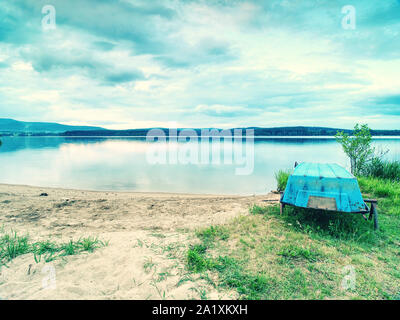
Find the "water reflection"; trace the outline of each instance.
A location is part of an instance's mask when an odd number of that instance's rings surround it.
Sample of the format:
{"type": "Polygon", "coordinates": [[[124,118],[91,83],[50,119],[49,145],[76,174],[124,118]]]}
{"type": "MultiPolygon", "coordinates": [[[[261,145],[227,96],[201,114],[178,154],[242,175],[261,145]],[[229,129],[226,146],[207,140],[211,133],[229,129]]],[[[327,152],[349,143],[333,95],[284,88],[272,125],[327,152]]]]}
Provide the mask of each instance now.
{"type": "MultiPolygon", "coordinates": [[[[144,138],[85,138],[75,137],[71,138],[45,137],[3,137],[0,149],[0,182],[5,183],[98,190],[123,190],[161,192],[208,193],[229,194],[261,194],[275,189],[274,172],[279,169],[292,168],[295,161],[328,162],[335,162],[347,167],[348,162],[339,145],[332,138],[256,138],[254,148],[254,172],[247,176],[235,176],[235,164],[197,163],[189,163],[184,165],[180,163],[150,164],[146,156],[152,143],[146,142],[144,138]]],[[[374,142],[378,148],[391,149],[387,157],[399,160],[400,150],[400,139],[379,139],[374,142]]],[[[180,148],[179,143],[175,147],[180,148]]],[[[160,148],[166,148],[160,144],[160,148]]]]}

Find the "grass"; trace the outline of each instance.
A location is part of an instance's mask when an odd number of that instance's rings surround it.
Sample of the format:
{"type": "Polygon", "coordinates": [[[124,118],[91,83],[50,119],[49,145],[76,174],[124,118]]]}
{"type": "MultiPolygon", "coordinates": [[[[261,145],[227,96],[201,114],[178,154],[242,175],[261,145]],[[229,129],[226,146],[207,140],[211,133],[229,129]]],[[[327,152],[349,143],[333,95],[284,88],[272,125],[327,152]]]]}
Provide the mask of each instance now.
{"type": "Polygon", "coordinates": [[[277,190],[278,192],[283,191],[286,187],[287,182],[292,172],[292,170],[279,170],[279,171],[275,173],[275,178],[277,182],[277,190]]]}
{"type": "Polygon", "coordinates": [[[384,214],[391,215],[400,215],[400,182],[391,181],[391,180],[375,178],[371,177],[359,177],[358,180],[360,188],[366,196],[378,199],[378,204],[379,212],[384,214]]]}
{"type": "Polygon", "coordinates": [[[2,228],[0,231],[0,267],[5,266],[14,259],[19,256],[31,253],[34,257],[35,260],[38,264],[42,259],[46,262],[52,261],[58,258],[73,255],[79,254],[83,252],[92,252],[96,249],[109,244],[92,237],[81,238],[76,241],[71,240],[66,243],[61,243],[51,242],[50,240],[35,242],[31,242],[27,235],[18,235],[17,232],[5,232],[2,228]]]}
{"type": "Polygon", "coordinates": [[[322,254],[315,248],[306,248],[297,246],[292,244],[288,244],[288,245],[282,247],[276,254],[292,260],[300,260],[302,259],[307,260],[311,262],[316,262],[322,254]]]}
{"type": "Polygon", "coordinates": [[[363,175],[370,177],[378,178],[383,179],[400,182],[400,161],[385,161],[377,157],[372,159],[369,163],[366,164],[363,170],[363,175]]]}
{"type": "Polygon", "coordinates": [[[366,221],[358,214],[327,213],[323,211],[311,210],[303,210],[287,207],[283,215],[279,215],[279,206],[255,207],[250,208],[250,214],[239,217],[221,226],[214,226],[200,230],[196,234],[198,242],[190,247],[187,253],[187,267],[190,273],[198,273],[219,289],[236,292],[240,299],[400,299],[400,273],[398,269],[400,262],[400,208],[398,203],[400,188],[399,184],[376,178],[360,178],[359,183],[364,195],[379,198],[380,231],[374,231],[372,221],[366,221]],[[343,287],[342,283],[349,271],[349,266],[355,269],[355,289],[343,287]]]}
{"type": "Polygon", "coordinates": [[[146,273],[150,273],[152,271],[153,267],[157,266],[155,265],[157,264],[153,262],[151,258],[147,258],[143,265],[143,267],[146,273]]]}

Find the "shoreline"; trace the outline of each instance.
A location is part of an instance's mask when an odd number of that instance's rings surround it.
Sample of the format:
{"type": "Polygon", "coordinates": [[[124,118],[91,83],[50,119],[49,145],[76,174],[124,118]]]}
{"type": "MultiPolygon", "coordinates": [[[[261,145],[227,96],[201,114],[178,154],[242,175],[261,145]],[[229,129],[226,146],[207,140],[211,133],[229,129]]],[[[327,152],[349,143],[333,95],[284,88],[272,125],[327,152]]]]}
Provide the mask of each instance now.
{"type": "Polygon", "coordinates": [[[90,193],[116,193],[137,195],[148,196],[179,196],[188,197],[192,196],[209,198],[210,197],[219,197],[236,198],[240,198],[257,197],[266,196],[270,194],[275,194],[276,191],[272,190],[270,192],[263,194],[225,194],[193,193],[173,192],[151,191],[142,191],[120,190],[100,190],[86,189],[62,187],[44,186],[31,185],[25,184],[20,184],[0,183],[0,187],[19,187],[37,189],[63,190],[66,191],[87,192],[90,193]]]}

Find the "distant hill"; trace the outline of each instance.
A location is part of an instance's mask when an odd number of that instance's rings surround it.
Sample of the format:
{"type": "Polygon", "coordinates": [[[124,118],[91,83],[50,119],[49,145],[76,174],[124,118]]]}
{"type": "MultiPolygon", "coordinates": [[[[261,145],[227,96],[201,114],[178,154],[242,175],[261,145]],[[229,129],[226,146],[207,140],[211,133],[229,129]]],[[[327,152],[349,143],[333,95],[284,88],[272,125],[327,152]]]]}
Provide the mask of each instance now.
{"type": "MultiPolygon", "coordinates": [[[[150,129],[162,129],[167,137],[169,134],[169,128],[151,128],[141,129],[119,130],[110,130],[99,127],[83,126],[74,126],[55,123],[37,122],[26,122],[9,119],[0,119],[0,135],[15,135],[55,136],[121,136],[140,137],[146,136],[150,129]]],[[[233,130],[238,129],[242,129],[244,135],[246,129],[254,129],[255,136],[333,136],[339,131],[344,131],[345,133],[352,134],[352,130],[335,128],[302,126],[295,126],[291,127],[277,127],[271,128],[253,127],[226,129],[225,133],[229,131],[233,136],[233,130]]],[[[371,130],[372,136],[400,136],[400,130],[371,130]]],[[[202,130],[212,130],[212,128],[194,128],[199,137],[202,130]]],[[[178,128],[176,132],[178,134],[185,128],[178,128]]]]}
{"type": "Polygon", "coordinates": [[[80,126],[62,125],[64,124],[41,122],[27,122],[19,121],[11,119],[4,119],[0,118],[0,133],[4,134],[17,133],[23,133],[27,134],[30,133],[34,134],[36,133],[51,134],[55,134],[62,133],[68,131],[73,131],[77,130],[85,132],[91,130],[105,130],[100,127],[80,126]]]}
{"type": "MultiPolygon", "coordinates": [[[[240,128],[235,129],[242,129],[244,135],[246,129],[254,129],[254,135],[257,136],[334,136],[339,131],[344,131],[345,133],[352,134],[352,130],[344,129],[320,127],[313,127],[298,126],[294,127],[287,127],[265,128],[256,127],[240,128]]],[[[132,129],[130,130],[110,130],[78,131],[68,131],[60,135],[63,136],[131,136],[135,137],[142,136],[146,136],[150,129],[132,129]]],[[[374,136],[400,136],[400,130],[371,130],[371,134],[374,136]]],[[[169,129],[165,128],[156,128],[164,131],[165,135],[169,136],[169,129]]],[[[202,129],[196,128],[194,129],[199,137],[202,129]]],[[[228,130],[233,136],[233,129],[226,129],[226,133],[228,130]]],[[[179,128],[181,129],[176,129],[178,134],[185,129],[179,128]]]]}

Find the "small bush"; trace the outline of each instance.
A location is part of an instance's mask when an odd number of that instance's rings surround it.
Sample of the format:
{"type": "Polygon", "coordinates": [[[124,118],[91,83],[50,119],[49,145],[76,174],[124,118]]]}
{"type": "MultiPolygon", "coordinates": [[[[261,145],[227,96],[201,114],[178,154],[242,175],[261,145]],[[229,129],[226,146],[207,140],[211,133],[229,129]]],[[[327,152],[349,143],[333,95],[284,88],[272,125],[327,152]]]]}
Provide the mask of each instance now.
{"type": "Polygon", "coordinates": [[[288,179],[292,172],[291,170],[279,170],[279,171],[275,173],[275,178],[277,182],[277,191],[284,191],[286,187],[288,179]]]}
{"type": "Polygon", "coordinates": [[[375,148],[371,146],[372,138],[370,130],[367,124],[362,125],[356,124],[353,131],[352,136],[350,136],[342,131],[337,133],[335,136],[337,141],[342,145],[343,150],[350,159],[351,165],[351,170],[352,174],[358,175],[365,168],[365,164],[374,156],[375,152],[375,148]]]}

